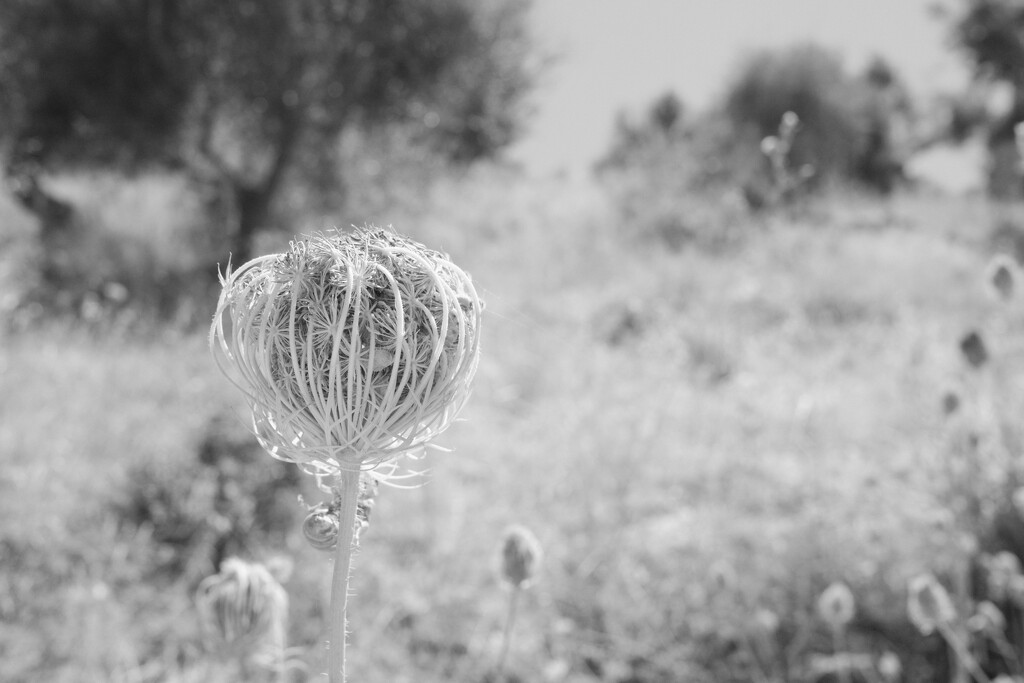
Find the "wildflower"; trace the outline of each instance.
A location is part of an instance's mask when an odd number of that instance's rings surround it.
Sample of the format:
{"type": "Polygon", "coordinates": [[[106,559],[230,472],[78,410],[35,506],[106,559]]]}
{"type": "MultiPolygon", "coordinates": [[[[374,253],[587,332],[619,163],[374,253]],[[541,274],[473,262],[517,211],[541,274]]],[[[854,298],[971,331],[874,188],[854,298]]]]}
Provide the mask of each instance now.
{"type": "Polygon", "coordinates": [[[984,341],[980,334],[976,331],[971,331],[962,338],[959,345],[961,353],[966,361],[974,368],[980,368],[985,365],[989,358],[989,354],[984,341]]]}
{"type": "Polygon", "coordinates": [[[368,468],[402,455],[420,453],[428,442],[448,427],[466,400],[477,364],[481,305],[469,277],[444,255],[388,231],[372,227],[351,233],[317,233],[291,244],[290,252],[256,258],[226,275],[209,339],[219,366],[248,397],[258,440],[272,456],[299,464],[306,471],[320,476],[368,468]]]}
{"type": "Polygon", "coordinates": [[[914,578],[909,582],[908,591],[908,615],[911,621],[923,635],[930,635],[935,629],[949,624],[956,616],[955,609],[949,594],[932,574],[923,574],[914,578]]]}
{"type": "Polygon", "coordinates": [[[501,551],[500,575],[503,581],[514,589],[529,587],[534,581],[542,558],[542,551],[539,541],[529,529],[515,524],[506,531],[501,551]]]}
{"type": "Polygon", "coordinates": [[[993,297],[1000,301],[1008,302],[1014,298],[1017,284],[1020,278],[1020,270],[1016,262],[1010,257],[1004,254],[996,254],[989,263],[986,269],[986,282],[993,297]]]}
{"type": "Polygon", "coordinates": [[[855,598],[847,585],[841,582],[835,582],[828,586],[819,597],[817,604],[818,614],[833,630],[838,631],[846,627],[852,619],[855,613],[855,598]]]}
{"type": "Polygon", "coordinates": [[[230,557],[222,563],[218,574],[208,577],[201,582],[197,590],[196,603],[205,630],[224,646],[235,651],[255,651],[270,645],[283,647],[283,638],[287,615],[288,598],[286,592],[267,566],[230,557]]]}

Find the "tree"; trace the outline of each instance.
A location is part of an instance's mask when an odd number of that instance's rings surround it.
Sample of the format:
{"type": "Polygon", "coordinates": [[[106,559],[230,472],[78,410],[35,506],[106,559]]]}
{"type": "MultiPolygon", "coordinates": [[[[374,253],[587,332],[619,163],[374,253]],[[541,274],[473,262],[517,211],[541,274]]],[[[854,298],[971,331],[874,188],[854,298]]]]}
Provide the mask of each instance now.
{"type": "Polygon", "coordinates": [[[535,77],[525,25],[526,0],[238,0],[4,0],[0,5],[0,150],[16,194],[28,206],[40,204],[40,174],[67,167],[164,168],[185,172],[230,201],[234,209],[229,237],[235,261],[249,258],[255,233],[266,224],[271,206],[291,172],[329,175],[338,163],[336,139],[345,130],[355,126],[373,128],[398,122],[421,127],[423,138],[454,161],[467,162],[494,155],[517,136],[522,123],[524,99],[535,77]]]}
{"type": "Polygon", "coordinates": [[[829,50],[810,44],[775,51],[764,51],[752,56],[743,64],[725,97],[724,108],[727,116],[737,128],[751,130],[759,139],[775,134],[784,114],[791,111],[797,114],[801,123],[793,144],[790,161],[796,168],[810,163],[818,178],[852,179],[884,192],[890,191],[902,173],[902,163],[894,123],[910,116],[909,97],[891,66],[879,58],[873,59],[862,76],[848,74],[839,58],[829,50]]]}
{"type": "Polygon", "coordinates": [[[1011,86],[1013,102],[1008,113],[997,120],[988,122],[988,146],[994,162],[993,175],[990,180],[990,191],[998,195],[1020,196],[1024,190],[1021,186],[1018,169],[1019,157],[1014,144],[1014,126],[1024,120],[1024,4],[1016,0],[967,0],[963,14],[953,20],[952,31],[954,41],[969,57],[973,64],[975,84],[1001,82],[1011,86]]]}

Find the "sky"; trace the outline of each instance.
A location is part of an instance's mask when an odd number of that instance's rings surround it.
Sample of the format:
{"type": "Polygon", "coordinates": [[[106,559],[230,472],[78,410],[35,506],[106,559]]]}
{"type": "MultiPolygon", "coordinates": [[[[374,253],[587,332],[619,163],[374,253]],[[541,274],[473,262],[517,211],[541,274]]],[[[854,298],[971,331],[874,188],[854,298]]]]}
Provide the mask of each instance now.
{"type": "Polygon", "coordinates": [[[639,112],[665,91],[674,91],[691,111],[705,109],[720,96],[744,54],[758,49],[811,41],[835,50],[852,72],[860,68],[873,55],[881,55],[893,65],[916,95],[955,90],[966,78],[965,60],[950,50],[947,25],[927,11],[933,0],[534,0],[531,18],[534,33],[543,49],[556,55],[556,60],[544,76],[534,96],[534,114],[525,137],[512,149],[512,156],[533,173],[584,172],[609,145],[617,112],[639,112]]]}

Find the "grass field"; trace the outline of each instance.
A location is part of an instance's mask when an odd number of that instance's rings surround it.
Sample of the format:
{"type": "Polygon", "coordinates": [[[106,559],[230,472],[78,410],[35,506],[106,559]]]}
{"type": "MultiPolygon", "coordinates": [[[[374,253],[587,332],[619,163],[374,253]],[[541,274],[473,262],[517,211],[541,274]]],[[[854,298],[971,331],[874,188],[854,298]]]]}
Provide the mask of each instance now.
{"type": "MultiPolygon", "coordinates": [[[[814,609],[819,593],[835,580],[851,586],[858,607],[845,647],[880,681],[876,662],[887,650],[901,657],[905,680],[934,680],[945,665],[942,644],[916,634],[904,617],[908,578],[932,571],[961,599],[967,558],[1008,502],[1019,465],[1022,350],[1020,302],[999,302],[985,289],[985,265],[1000,245],[992,230],[1008,209],[973,199],[904,195],[885,201],[846,194],[722,226],[742,236],[714,250],[644,235],[595,187],[488,172],[436,187],[427,206],[375,218],[450,254],[470,272],[487,305],[482,362],[469,407],[439,444],[453,450],[410,465],[430,472],[425,486],[382,490],[356,560],[351,607],[350,678],[373,682],[508,681],[539,682],[803,681],[838,675],[832,636],[814,609]],[[522,596],[505,673],[495,673],[508,599],[494,574],[503,530],[512,522],[533,529],[546,553],[538,582],[522,596]],[[965,363],[957,344],[972,329],[981,332],[992,358],[980,369],[965,363]],[[962,399],[953,415],[942,411],[947,391],[962,399]]],[[[320,680],[330,561],[302,542],[298,494],[315,501],[313,486],[260,452],[245,432],[244,405],[210,360],[203,330],[132,329],[98,323],[43,322],[3,336],[0,352],[0,666],[7,681],[236,681],[235,664],[207,648],[192,601],[195,588],[222,555],[291,559],[289,643],[296,664],[291,680],[320,680]]],[[[26,220],[4,204],[0,221],[24,227],[26,220]]]]}

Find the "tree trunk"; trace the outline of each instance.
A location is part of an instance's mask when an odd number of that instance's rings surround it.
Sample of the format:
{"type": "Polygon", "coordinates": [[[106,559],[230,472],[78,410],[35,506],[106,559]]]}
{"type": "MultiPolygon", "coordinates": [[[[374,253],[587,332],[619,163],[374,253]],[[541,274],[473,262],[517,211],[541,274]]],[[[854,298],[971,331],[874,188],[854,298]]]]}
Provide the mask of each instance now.
{"type": "Polygon", "coordinates": [[[262,185],[257,187],[235,185],[233,189],[236,209],[236,224],[234,233],[231,240],[231,259],[236,267],[250,260],[253,256],[253,246],[257,231],[266,225],[270,206],[276,187],[270,188],[262,185]]]}

